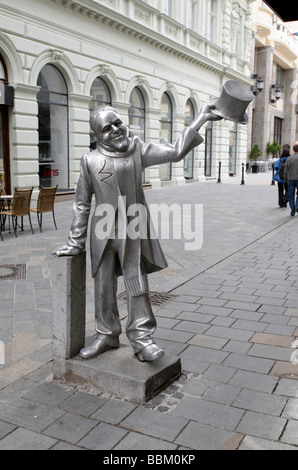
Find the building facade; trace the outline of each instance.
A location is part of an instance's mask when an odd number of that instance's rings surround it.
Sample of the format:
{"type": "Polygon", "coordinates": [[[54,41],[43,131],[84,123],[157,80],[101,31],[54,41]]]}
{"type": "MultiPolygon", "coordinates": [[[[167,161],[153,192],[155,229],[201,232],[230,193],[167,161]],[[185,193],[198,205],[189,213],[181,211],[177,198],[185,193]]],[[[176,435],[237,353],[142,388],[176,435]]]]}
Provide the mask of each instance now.
{"type": "MultiPolygon", "coordinates": [[[[0,85],[4,99],[0,102],[0,178],[9,192],[18,187],[58,185],[60,191],[75,188],[78,180],[81,156],[88,151],[91,139],[89,123],[90,112],[101,103],[109,103],[117,109],[130,129],[131,134],[138,135],[142,140],[156,142],[173,141],[207,101],[220,95],[224,82],[233,78],[251,87],[252,15],[252,0],[13,0],[0,0],[0,85]]],[[[144,174],[144,182],[154,187],[171,184],[179,184],[217,176],[220,160],[223,175],[239,175],[247,156],[250,126],[241,126],[228,121],[208,123],[202,130],[205,142],[180,163],[148,168],[144,174]]]]}
{"type": "Polygon", "coordinates": [[[298,21],[285,23],[261,0],[256,0],[253,5],[253,33],[255,44],[253,71],[256,87],[261,78],[264,90],[257,94],[253,104],[252,137],[252,145],[258,144],[262,151],[264,160],[267,155],[267,144],[275,140],[281,145],[288,144],[292,147],[293,143],[298,140],[297,127],[297,99],[298,77],[297,71],[298,63],[298,37],[293,33],[298,32],[298,21]]]}

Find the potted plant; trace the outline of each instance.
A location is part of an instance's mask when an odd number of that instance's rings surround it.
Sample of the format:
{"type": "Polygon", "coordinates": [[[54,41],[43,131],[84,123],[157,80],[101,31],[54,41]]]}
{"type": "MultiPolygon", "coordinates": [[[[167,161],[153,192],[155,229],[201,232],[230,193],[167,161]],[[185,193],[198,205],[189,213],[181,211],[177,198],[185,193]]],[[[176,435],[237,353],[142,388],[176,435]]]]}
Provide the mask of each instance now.
{"type": "Polygon", "coordinates": [[[278,153],[279,153],[282,148],[282,145],[278,144],[277,140],[275,138],[273,142],[271,145],[269,141],[267,144],[267,148],[266,150],[268,155],[272,154],[272,158],[276,158],[278,153]]]}
{"type": "Polygon", "coordinates": [[[257,173],[258,171],[258,167],[257,162],[258,158],[262,155],[262,151],[258,144],[255,144],[252,148],[249,157],[254,162],[252,165],[252,173],[257,173]]]}

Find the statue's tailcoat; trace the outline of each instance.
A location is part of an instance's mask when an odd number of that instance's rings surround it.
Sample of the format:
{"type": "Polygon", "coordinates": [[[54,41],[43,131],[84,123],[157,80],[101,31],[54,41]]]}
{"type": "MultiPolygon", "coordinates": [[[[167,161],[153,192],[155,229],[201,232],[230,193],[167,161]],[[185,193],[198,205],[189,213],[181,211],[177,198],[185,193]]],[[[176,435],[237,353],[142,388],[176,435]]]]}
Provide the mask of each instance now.
{"type": "MultiPolygon", "coordinates": [[[[131,204],[142,204],[147,210],[148,235],[150,231],[150,216],[146,203],[142,183],[142,171],[147,167],[170,162],[178,162],[188,154],[192,149],[203,141],[201,136],[191,128],[186,128],[174,144],[145,144],[137,138],[133,139],[129,148],[125,153],[109,152],[101,150],[95,150],[83,156],[81,162],[81,172],[77,187],[76,195],[74,203],[74,218],[71,228],[68,244],[84,249],[87,236],[87,229],[93,193],[95,197],[95,204],[96,208],[104,204],[112,205],[116,217],[118,209],[119,196],[125,196],[127,209],[131,204]]],[[[160,270],[166,267],[167,263],[157,238],[152,239],[148,237],[139,241],[140,257],[145,264],[148,273],[160,270]]],[[[96,235],[96,225],[102,216],[97,215],[96,209],[92,219],[90,232],[92,275],[95,276],[104,253],[109,236],[104,239],[96,235]]],[[[123,249],[121,250],[122,262],[124,261],[126,249],[127,239],[123,239],[123,249]]]]}

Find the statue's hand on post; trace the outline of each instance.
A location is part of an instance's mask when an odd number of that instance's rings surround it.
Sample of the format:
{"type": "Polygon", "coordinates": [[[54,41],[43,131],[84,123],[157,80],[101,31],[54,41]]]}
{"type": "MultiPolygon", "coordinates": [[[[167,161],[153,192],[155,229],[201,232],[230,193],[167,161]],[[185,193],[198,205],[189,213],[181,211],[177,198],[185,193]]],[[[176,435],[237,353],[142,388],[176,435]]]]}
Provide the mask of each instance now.
{"type": "Polygon", "coordinates": [[[82,252],[82,251],[80,248],[66,244],[66,245],[59,247],[51,254],[58,256],[58,257],[65,256],[76,256],[82,252]]]}

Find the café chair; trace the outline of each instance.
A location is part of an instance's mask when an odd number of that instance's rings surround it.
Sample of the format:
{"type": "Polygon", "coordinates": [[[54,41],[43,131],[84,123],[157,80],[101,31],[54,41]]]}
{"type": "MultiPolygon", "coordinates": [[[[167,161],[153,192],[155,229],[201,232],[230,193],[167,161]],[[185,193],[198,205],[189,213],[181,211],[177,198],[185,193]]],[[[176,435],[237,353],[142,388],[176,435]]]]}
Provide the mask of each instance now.
{"type": "Polygon", "coordinates": [[[31,189],[17,189],[16,187],[13,197],[11,205],[9,209],[0,211],[0,215],[4,217],[9,217],[9,231],[10,229],[10,219],[12,219],[12,223],[14,231],[15,236],[17,237],[17,226],[19,226],[21,229],[23,232],[23,217],[28,215],[32,234],[34,234],[31,221],[30,210],[31,199],[33,190],[33,186],[31,189]],[[21,226],[18,225],[17,217],[21,217],[21,226]]]}
{"type": "Polygon", "coordinates": [[[32,208],[31,211],[36,213],[39,226],[41,233],[42,231],[42,217],[43,213],[47,213],[52,212],[53,220],[56,229],[57,231],[57,227],[55,217],[54,206],[55,198],[58,186],[53,187],[41,187],[40,189],[36,208],[32,208]]]}
{"type": "MultiPolygon", "coordinates": [[[[7,200],[3,199],[5,200],[1,200],[0,205],[0,210],[8,210],[9,208],[7,201],[7,200]]],[[[4,196],[6,195],[6,191],[4,186],[1,182],[0,185],[0,196],[4,196]]]]}

